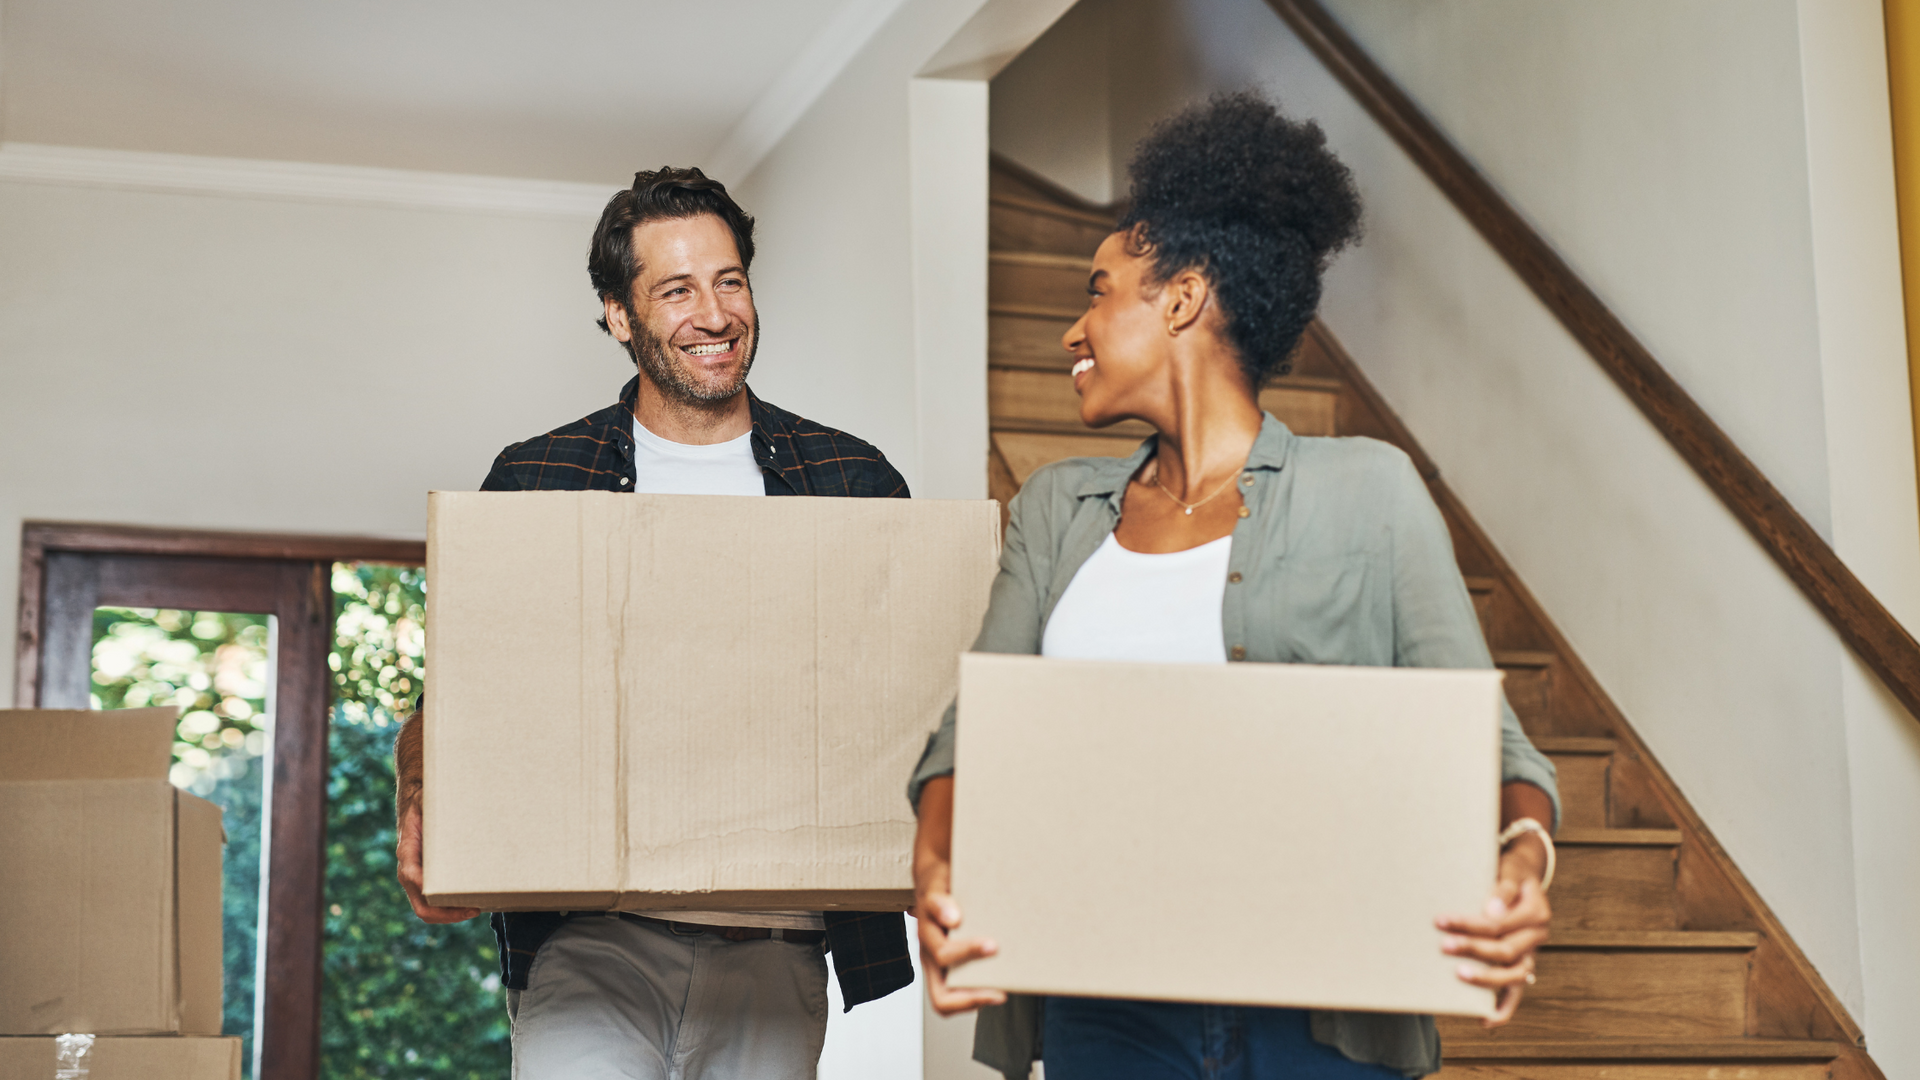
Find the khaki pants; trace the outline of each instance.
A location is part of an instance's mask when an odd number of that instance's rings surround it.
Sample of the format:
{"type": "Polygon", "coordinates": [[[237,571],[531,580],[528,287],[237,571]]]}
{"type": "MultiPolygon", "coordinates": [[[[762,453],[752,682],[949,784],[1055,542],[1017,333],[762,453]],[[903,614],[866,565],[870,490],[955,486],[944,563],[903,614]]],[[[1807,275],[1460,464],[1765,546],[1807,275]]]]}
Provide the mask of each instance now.
{"type": "Polygon", "coordinates": [[[683,934],[658,926],[611,917],[574,918],[541,946],[524,991],[509,991],[514,1080],[813,1080],[824,1040],[828,1009],[825,947],[770,940],[731,942],[713,933],[683,934]]]}

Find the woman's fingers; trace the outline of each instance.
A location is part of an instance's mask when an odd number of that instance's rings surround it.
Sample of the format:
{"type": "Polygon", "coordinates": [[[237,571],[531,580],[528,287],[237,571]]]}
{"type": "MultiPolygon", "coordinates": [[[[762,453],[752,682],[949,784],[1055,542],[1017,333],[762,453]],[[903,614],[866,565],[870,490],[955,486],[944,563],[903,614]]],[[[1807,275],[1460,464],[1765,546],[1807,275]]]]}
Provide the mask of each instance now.
{"type": "Polygon", "coordinates": [[[1490,1030],[1503,1025],[1511,1020],[1524,993],[1524,985],[1517,985],[1499,991],[1496,996],[1496,1010],[1493,1015],[1482,1019],[1482,1025],[1484,1029],[1490,1030]]]}
{"type": "Polygon", "coordinates": [[[1436,926],[1449,933],[1484,938],[1499,938],[1526,927],[1545,926],[1551,918],[1550,907],[1537,883],[1530,880],[1516,887],[1500,885],[1479,914],[1444,916],[1436,920],[1436,926]]]}
{"type": "Polygon", "coordinates": [[[1527,985],[1527,980],[1533,972],[1533,964],[1530,959],[1522,963],[1506,966],[1491,965],[1470,961],[1462,963],[1457,970],[1458,977],[1463,981],[1473,985],[1498,991],[1527,985]]]}
{"type": "Polygon", "coordinates": [[[944,944],[933,953],[934,960],[937,966],[944,970],[949,970],[971,961],[996,955],[998,945],[990,939],[949,937],[944,944]]]}
{"type": "Polygon", "coordinates": [[[961,910],[951,896],[941,891],[928,891],[921,895],[915,908],[921,951],[923,973],[927,983],[929,1003],[940,1015],[952,1015],[1006,1002],[1006,993],[996,990],[952,988],[947,983],[947,970],[969,961],[992,955],[998,950],[991,940],[955,937],[950,932],[961,923],[961,910]]]}
{"type": "Polygon", "coordinates": [[[1467,935],[1446,935],[1442,941],[1442,951],[1447,954],[1498,966],[1514,965],[1532,956],[1549,937],[1545,927],[1528,927],[1498,938],[1486,938],[1467,935]]]}
{"type": "Polygon", "coordinates": [[[1005,992],[994,990],[953,988],[947,985],[946,970],[933,952],[922,949],[922,966],[927,981],[929,1001],[935,1011],[944,1016],[950,1016],[988,1006],[1004,1004],[1006,1000],[1005,992]]]}

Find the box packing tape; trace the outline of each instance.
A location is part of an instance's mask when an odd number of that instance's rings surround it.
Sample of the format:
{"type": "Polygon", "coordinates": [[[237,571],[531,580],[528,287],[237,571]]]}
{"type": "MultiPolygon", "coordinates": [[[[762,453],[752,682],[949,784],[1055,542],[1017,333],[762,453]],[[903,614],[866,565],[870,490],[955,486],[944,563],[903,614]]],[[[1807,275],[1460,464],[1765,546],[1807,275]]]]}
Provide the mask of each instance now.
{"type": "Polygon", "coordinates": [[[85,1080],[89,1077],[91,1056],[95,1036],[91,1034],[62,1034],[55,1039],[55,1065],[54,1080],[85,1080]]]}

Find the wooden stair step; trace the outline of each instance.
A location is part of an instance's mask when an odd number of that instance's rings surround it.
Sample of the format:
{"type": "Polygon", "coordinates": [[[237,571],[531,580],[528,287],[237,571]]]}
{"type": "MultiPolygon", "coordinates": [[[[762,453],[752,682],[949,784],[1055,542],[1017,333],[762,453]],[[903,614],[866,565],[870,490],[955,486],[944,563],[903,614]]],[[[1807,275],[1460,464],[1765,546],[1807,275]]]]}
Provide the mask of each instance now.
{"type": "Polygon", "coordinates": [[[1446,1061],[1504,1059],[1607,1061],[1690,1061],[1829,1060],[1841,1053],[1841,1045],[1830,1041],[1751,1038],[1697,1040],[1618,1039],[1508,1040],[1458,1037],[1443,1044],[1443,1056],[1446,1061]]]}
{"type": "MultiPolygon", "coordinates": [[[[1068,371],[1041,371],[995,367],[988,371],[989,408],[992,429],[1067,434],[1096,434],[1080,421],[1080,402],[1068,371]]],[[[1337,418],[1338,395],[1311,384],[1278,383],[1261,391],[1260,404],[1297,433],[1305,435],[1333,434],[1337,418]]],[[[1127,436],[1139,440],[1153,433],[1151,426],[1139,421],[1125,421],[1099,430],[1100,436],[1127,436]]]]}
{"type": "Polygon", "coordinates": [[[1034,470],[1054,461],[1074,456],[1101,456],[1124,457],[1134,452],[1142,441],[1138,438],[1112,437],[1096,434],[1067,434],[994,430],[990,435],[991,446],[1005,464],[1016,485],[1023,485],[1034,470]]]}
{"type": "Polygon", "coordinates": [[[1435,1080],[1829,1080],[1831,1062],[1842,1053],[1842,1046],[1834,1042],[1758,1039],[1692,1040],[1605,1039],[1509,1041],[1460,1038],[1443,1042],[1443,1067],[1435,1080]]]}
{"type": "Polygon", "coordinates": [[[1069,325],[1085,313],[1085,304],[1070,305],[1037,303],[1018,301],[990,302],[989,317],[996,316],[1061,321],[1069,325]]]}
{"type": "Polygon", "coordinates": [[[1087,283],[1091,262],[1086,258],[1046,252],[993,251],[989,253],[989,301],[991,306],[1007,303],[1084,309],[1087,298],[1087,283]]]}
{"type": "Polygon", "coordinates": [[[1762,940],[1761,934],[1748,931],[1621,930],[1582,930],[1556,931],[1545,947],[1551,949],[1728,950],[1745,950],[1758,947],[1762,940]]]}
{"type": "Polygon", "coordinates": [[[1005,192],[990,193],[990,205],[1051,217],[1112,231],[1115,221],[1113,217],[1096,212],[1084,210],[1041,199],[1005,192]]]}
{"type": "Polygon", "coordinates": [[[990,312],[988,322],[988,357],[990,368],[1012,368],[1069,373],[1074,357],[1062,346],[1062,337],[1082,312],[1052,312],[1052,308],[1038,314],[1023,308],[1000,307],[990,312]]]}
{"type": "Polygon", "coordinates": [[[989,253],[990,265],[1055,270],[1076,275],[1081,279],[1084,287],[1084,279],[1091,269],[1092,261],[1090,257],[1040,251],[1024,251],[996,250],[989,253]]]}
{"type": "Polygon", "coordinates": [[[1559,859],[1556,879],[1549,894],[1554,914],[1554,933],[1559,937],[1570,931],[1630,929],[1647,930],[1675,929],[1680,925],[1677,903],[1677,850],[1682,836],[1678,830],[1659,829],[1643,830],[1564,827],[1556,838],[1559,859]]]}
{"type": "Polygon", "coordinates": [[[1683,838],[1681,830],[1658,828],[1636,829],[1586,828],[1565,828],[1555,836],[1556,845],[1561,847],[1590,845],[1671,847],[1680,844],[1683,838]]]}
{"type": "Polygon", "coordinates": [[[1543,735],[1532,739],[1535,746],[1543,752],[1555,755],[1611,755],[1617,750],[1617,740],[1605,737],[1543,735]]]}
{"type": "Polygon", "coordinates": [[[994,194],[989,199],[989,249],[1030,250],[1089,256],[1113,229],[1113,221],[1098,214],[1011,194],[994,194]]]}
{"type": "Polygon", "coordinates": [[[1543,735],[1532,739],[1535,747],[1548,756],[1555,764],[1561,801],[1561,828],[1605,828],[1609,819],[1609,781],[1616,742],[1611,738],[1543,735]]]}
{"type": "Polygon", "coordinates": [[[1537,955],[1538,984],[1532,985],[1510,1025],[1486,1034],[1473,1019],[1441,1018],[1442,1032],[1479,1033],[1490,1039],[1533,1039],[1551,1036],[1734,1038],[1744,1034],[1748,1008],[1749,953],[1759,942],[1759,935],[1742,932],[1659,931],[1559,932],[1537,955]]]}

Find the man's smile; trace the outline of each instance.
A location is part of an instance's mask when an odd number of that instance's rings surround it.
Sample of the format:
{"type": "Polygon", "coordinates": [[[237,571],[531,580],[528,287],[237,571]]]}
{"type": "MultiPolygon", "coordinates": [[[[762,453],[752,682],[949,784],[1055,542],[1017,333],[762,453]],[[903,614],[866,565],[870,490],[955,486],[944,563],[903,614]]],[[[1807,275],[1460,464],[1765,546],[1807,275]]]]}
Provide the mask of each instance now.
{"type": "Polygon", "coordinates": [[[724,341],[678,346],[681,350],[690,356],[703,359],[721,357],[729,354],[733,351],[738,339],[724,341]]]}

